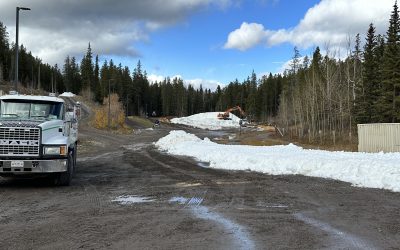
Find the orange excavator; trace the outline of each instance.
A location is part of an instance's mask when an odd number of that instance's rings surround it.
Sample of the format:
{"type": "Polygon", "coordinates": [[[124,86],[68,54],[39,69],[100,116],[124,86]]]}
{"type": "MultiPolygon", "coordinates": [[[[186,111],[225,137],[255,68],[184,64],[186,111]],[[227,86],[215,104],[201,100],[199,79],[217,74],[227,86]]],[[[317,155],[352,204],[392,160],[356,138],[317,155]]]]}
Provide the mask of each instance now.
{"type": "Polygon", "coordinates": [[[231,120],[231,118],[229,116],[230,112],[234,111],[238,111],[240,114],[242,119],[243,118],[245,117],[245,113],[241,108],[240,106],[236,106],[228,109],[223,113],[219,113],[217,116],[217,118],[223,120],[221,119],[226,120],[231,120]]]}

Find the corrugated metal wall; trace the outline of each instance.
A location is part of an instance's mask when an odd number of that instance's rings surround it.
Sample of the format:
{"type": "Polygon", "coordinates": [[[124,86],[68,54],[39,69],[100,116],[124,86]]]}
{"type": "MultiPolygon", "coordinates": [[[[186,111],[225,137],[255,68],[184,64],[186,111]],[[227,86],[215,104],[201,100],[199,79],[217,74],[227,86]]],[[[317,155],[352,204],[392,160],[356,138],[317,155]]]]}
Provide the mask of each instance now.
{"type": "Polygon", "coordinates": [[[359,152],[400,152],[400,123],[381,123],[377,124],[358,124],[358,142],[359,140],[358,149],[359,152]]]}

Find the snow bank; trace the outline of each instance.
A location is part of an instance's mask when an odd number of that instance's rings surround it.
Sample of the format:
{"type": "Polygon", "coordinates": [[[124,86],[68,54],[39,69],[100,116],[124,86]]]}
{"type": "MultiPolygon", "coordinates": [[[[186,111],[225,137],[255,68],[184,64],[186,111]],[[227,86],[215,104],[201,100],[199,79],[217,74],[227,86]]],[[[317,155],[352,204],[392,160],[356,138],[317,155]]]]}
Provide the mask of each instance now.
{"type": "Polygon", "coordinates": [[[250,170],[275,175],[287,175],[296,174],[333,179],[352,183],[355,186],[373,188],[380,188],[400,192],[400,153],[373,153],[333,152],[318,150],[307,150],[292,144],[288,145],[258,147],[254,146],[232,145],[222,145],[212,142],[206,137],[203,141],[194,135],[181,131],[171,131],[169,135],[160,139],[155,145],[161,150],[174,155],[180,155],[193,157],[202,162],[210,162],[210,167],[215,168],[231,170],[250,170]]]}
{"type": "Polygon", "coordinates": [[[186,117],[178,118],[171,119],[171,123],[177,124],[181,124],[193,127],[204,129],[215,130],[219,130],[225,128],[239,128],[239,124],[240,118],[239,118],[233,114],[230,114],[230,116],[231,120],[221,120],[217,118],[218,114],[224,112],[208,112],[206,113],[201,113],[186,117]]]}
{"type": "Polygon", "coordinates": [[[76,95],[70,92],[65,92],[61,94],[58,96],[65,97],[73,97],[76,95]]]}

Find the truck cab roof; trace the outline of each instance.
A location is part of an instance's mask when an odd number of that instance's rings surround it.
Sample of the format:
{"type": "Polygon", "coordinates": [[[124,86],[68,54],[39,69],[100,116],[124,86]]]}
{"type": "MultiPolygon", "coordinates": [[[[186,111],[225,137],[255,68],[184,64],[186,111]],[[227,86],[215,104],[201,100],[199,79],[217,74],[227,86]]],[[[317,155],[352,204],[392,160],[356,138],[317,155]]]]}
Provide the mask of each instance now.
{"type": "Polygon", "coordinates": [[[56,97],[48,96],[40,96],[26,95],[22,95],[16,94],[18,95],[5,95],[0,97],[0,101],[3,100],[21,100],[38,101],[42,101],[55,102],[64,103],[64,100],[60,98],[56,97]]]}

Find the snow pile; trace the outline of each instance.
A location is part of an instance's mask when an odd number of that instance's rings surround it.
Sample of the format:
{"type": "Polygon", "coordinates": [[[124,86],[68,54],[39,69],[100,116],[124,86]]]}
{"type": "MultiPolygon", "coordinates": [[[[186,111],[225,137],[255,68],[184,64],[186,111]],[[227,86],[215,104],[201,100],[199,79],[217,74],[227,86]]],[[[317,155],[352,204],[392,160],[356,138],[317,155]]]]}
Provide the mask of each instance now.
{"type": "Polygon", "coordinates": [[[230,116],[231,120],[225,120],[217,118],[218,114],[224,112],[209,112],[205,113],[201,113],[186,117],[178,118],[171,119],[171,123],[177,124],[181,124],[193,127],[204,129],[215,130],[219,130],[225,128],[239,128],[240,118],[231,113],[230,112],[230,116]]]}
{"type": "Polygon", "coordinates": [[[70,92],[65,92],[61,94],[58,96],[63,97],[73,97],[76,95],[70,92]]]}
{"type": "Polygon", "coordinates": [[[213,142],[206,138],[202,140],[195,136],[182,131],[171,131],[169,135],[160,139],[155,145],[161,150],[170,154],[188,156],[193,157],[199,161],[210,163],[210,167],[215,168],[231,170],[250,170],[275,175],[281,175],[298,174],[308,176],[327,178],[348,182],[360,187],[379,188],[388,189],[393,191],[400,192],[400,153],[375,153],[333,152],[318,150],[307,150],[292,144],[288,145],[258,147],[254,146],[232,145],[221,145],[213,142]]]}

